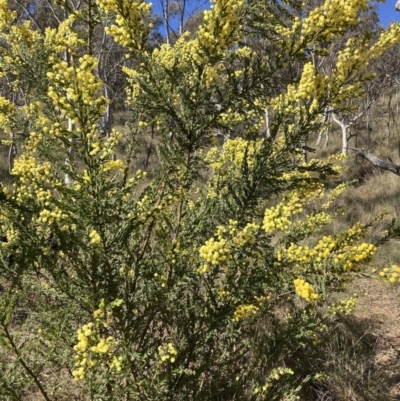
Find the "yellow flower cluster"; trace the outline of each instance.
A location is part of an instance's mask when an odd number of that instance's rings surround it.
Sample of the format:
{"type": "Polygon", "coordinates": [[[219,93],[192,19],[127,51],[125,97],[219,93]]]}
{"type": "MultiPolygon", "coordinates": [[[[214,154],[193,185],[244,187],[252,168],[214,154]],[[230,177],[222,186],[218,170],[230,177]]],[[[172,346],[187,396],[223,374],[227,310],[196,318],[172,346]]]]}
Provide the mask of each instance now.
{"type": "Polygon", "coordinates": [[[101,242],[101,237],[97,231],[96,230],[92,230],[89,235],[90,241],[93,244],[100,244],[101,242]]]}
{"type": "Polygon", "coordinates": [[[213,265],[220,265],[226,262],[230,259],[229,250],[230,252],[230,247],[226,239],[221,239],[216,241],[214,238],[212,238],[206,242],[200,249],[200,256],[204,259],[209,263],[213,265]]]}
{"type": "Polygon", "coordinates": [[[317,255],[317,253],[312,252],[309,247],[295,244],[291,243],[288,248],[283,248],[278,250],[276,254],[276,260],[277,260],[276,264],[281,265],[290,262],[295,264],[295,267],[299,268],[303,263],[307,263],[311,261],[313,257],[317,255]]]}
{"type": "MultiPolygon", "coordinates": [[[[254,394],[262,393],[267,391],[270,389],[274,386],[274,381],[278,381],[282,376],[287,375],[293,375],[294,371],[289,368],[280,367],[272,369],[265,383],[261,386],[254,389],[254,394]]],[[[294,398],[290,397],[291,401],[298,398],[294,398]]]]}
{"type": "Polygon", "coordinates": [[[240,12],[244,3],[243,0],[212,0],[214,4],[211,9],[204,12],[204,21],[197,34],[198,41],[208,54],[212,56],[220,56],[229,46],[240,38],[241,32],[240,12]]]}
{"type": "MultiPolygon", "coordinates": [[[[227,108],[226,112],[220,113],[218,120],[218,121],[221,125],[232,126],[239,125],[239,124],[244,122],[249,119],[256,116],[256,112],[253,110],[247,110],[247,113],[240,112],[240,113],[236,111],[231,108],[227,108]]],[[[243,109],[247,107],[243,105],[243,109]]]]}
{"type": "MultiPolygon", "coordinates": [[[[350,38],[344,49],[339,52],[336,65],[330,78],[321,76],[315,71],[312,63],[307,63],[304,67],[302,76],[299,85],[288,84],[286,93],[280,95],[271,101],[271,107],[281,113],[292,113],[297,114],[302,112],[313,113],[319,109],[321,99],[329,94],[331,105],[336,107],[351,99],[364,96],[364,83],[375,76],[371,73],[365,71],[371,61],[375,60],[391,47],[400,41],[400,28],[398,24],[392,24],[388,29],[383,31],[375,44],[371,45],[371,38],[364,38],[360,39],[350,38]],[[296,103],[300,100],[313,99],[306,109],[296,103]]],[[[315,8],[306,18],[295,17],[291,28],[278,27],[277,31],[282,35],[278,41],[283,48],[290,46],[290,51],[297,52],[312,44],[317,45],[331,39],[336,35],[341,34],[349,27],[357,22],[359,11],[366,9],[368,2],[364,0],[327,0],[323,6],[315,8]],[[300,37],[296,43],[296,37],[300,37]]]]}
{"type": "Polygon", "coordinates": [[[176,361],[177,351],[172,343],[169,343],[162,346],[158,347],[159,354],[162,362],[168,362],[173,363],[176,361]]]}
{"type": "Polygon", "coordinates": [[[74,13],[70,13],[67,19],[59,24],[57,28],[46,28],[45,33],[45,37],[44,44],[48,49],[52,50],[56,54],[62,53],[67,50],[74,56],[75,56],[79,47],[85,45],[85,41],[79,37],[79,35],[71,28],[76,20],[76,16],[74,13]]]}
{"type": "Polygon", "coordinates": [[[341,301],[335,305],[329,307],[330,312],[334,315],[339,314],[349,315],[352,313],[356,306],[357,296],[354,296],[342,301],[341,301]]]}
{"type": "Polygon", "coordinates": [[[163,289],[166,285],[167,281],[167,277],[165,275],[161,275],[157,273],[155,273],[154,276],[161,284],[161,286],[163,289]]]}
{"type": "Polygon", "coordinates": [[[91,115],[90,128],[104,114],[107,101],[104,97],[98,95],[99,90],[103,85],[101,81],[95,77],[94,72],[96,70],[98,62],[95,57],[89,55],[85,55],[78,59],[78,65],[68,65],[68,63],[55,57],[49,58],[53,65],[53,71],[47,73],[47,76],[52,83],[48,89],[48,95],[53,102],[54,106],[58,109],[74,122],[81,124],[75,129],[79,132],[84,126],[87,131],[88,122],[85,120],[80,121],[83,108],[91,109],[83,115],[91,115]]]}
{"type": "Polygon", "coordinates": [[[364,83],[372,77],[370,72],[363,74],[371,59],[368,55],[368,43],[363,39],[350,38],[347,42],[346,47],[342,50],[339,53],[337,62],[329,84],[331,100],[334,107],[347,100],[357,98],[364,96],[364,83]],[[352,79],[348,80],[350,76],[352,79]]]}
{"type": "MultiPolygon", "coordinates": [[[[131,202],[129,201],[136,202],[135,193],[135,188],[141,180],[147,176],[147,173],[139,169],[134,175],[127,180],[123,188],[121,188],[120,193],[121,199],[128,204],[131,202]]],[[[137,214],[132,211],[129,207],[129,211],[124,215],[124,218],[131,218],[137,214]]]]}
{"type": "Polygon", "coordinates": [[[21,70],[27,67],[27,61],[36,55],[38,49],[41,45],[41,34],[36,30],[31,28],[30,21],[26,20],[22,22],[17,20],[17,13],[8,9],[7,1],[3,1],[0,5],[0,40],[7,45],[2,48],[2,70],[0,73],[0,77],[5,76],[5,71],[14,75],[11,84],[15,92],[19,91],[18,82],[19,84],[18,75],[21,74],[21,70]]]}
{"type": "Polygon", "coordinates": [[[117,343],[115,339],[110,336],[106,338],[99,337],[95,324],[91,322],[78,329],[77,333],[78,343],[73,347],[77,354],[75,358],[75,366],[78,368],[71,373],[76,380],[84,380],[88,369],[93,368],[99,362],[104,362],[112,369],[118,372],[121,370],[121,365],[122,357],[117,357],[112,355],[117,343]]]}
{"type": "Polygon", "coordinates": [[[127,101],[132,103],[136,102],[140,95],[142,91],[141,90],[141,81],[143,78],[142,74],[136,69],[131,69],[125,66],[123,70],[126,75],[127,80],[129,84],[129,85],[126,90],[127,97],[127,101]]]}
{"type": "Polygon", "coordinates": [[[347,42],[345,48],[339,52],[339,53],[335,68],[335,77],[338,81],[342,81],[349,76],[349,71],[356,72],[360,71],[363,67],[363,63],[368,62],[366,58],[367,45],[364,41],[354,38],[350,38],[347,42]]]}
{"type": "Polygon", "coordinates": [[[221,299],[225,297],[228,297],[230,295],[230,291],[224,290],[226,289],[221,289],[218,294],[219,298],[221,298],[221,299]]]}
{"type": "MultiPolygon", "coordinates": [[[[17,242],[19,238],[19,235],[17,231],[11,226],[1,225],[1,231],[6,234],[5,235],[7,239],[6,243],[5,241],[0,243],[2,248],[6,248],[11,249],[13,248],[13,244],[17,242]]],[[[8,224],[10,224],[9,221],[8,224]]]]}
{"type": "Polygon", "coordinates": [[[122,356],[117,356],[119,357],[113,356],[115,357],[112,357],[111,361],[109,361],[108,365],[111,370],[111,371],[120,372],[122,368],[122,364],[123,358],[122,356]]]}
{"type": "Polygon", "coordinates": [[[256,236],[260,226],[254,223],[248,223],[243,229],[243,230],[237,233],[232,239],[233,244],[238,247],[243,247],[247,244],[254,244],[256,240],[256,236]]]}
{"type": "Polygon", "coordinates": [[[282,47],[287,46],[286,41],[296,37],[296,33],[299,33],[300,37],[299,41],[293,51],[298,51],[311,41],[312,44],[322,43],[330,40],[335,36],[343,33],[345,29],[357,23],[358,12],[367,8],[368,4],[367,0],[326,0],[322,6],[313,9],[306,18],[295,17],[291,27],[277,26],[276,30],[282,37],[282,47]]]}
{"type": "Polygon", "coordinates": [[[345,48],[339,53],[334,73],[331,79],[330,86],[333,107],[351,98],[364,96],[364,82],[374,78],[374,74],[370,72],[363,73],[370,63],[380,57],[387,50],[394,45],[400,42],[400,28],[398,24],[393,24],[386,30],[382,31],[378,40],[371,46],[368,39],[360,39],[350,38],[347,43],[345,48]],[[354,77],[358,75],[356,79],[349,80],[349,77],[354,77]]]}
{"type": "MultiPolygon", "coordinates": [[[[171,71],[174,69],[179,69],[188,72],[195,72],[190,69],[196,66],[202,64],[203,58],[201,48],[196,40],[188,40],[189,33],[184,33],[177,41],[173,47],[164,43],[159,49],[155,49],[152,54],[152,59],[156,65],[160,65],[164,68],[171,71]]],[[[194,77],[187,76],[189,80],[194,77]]],[[[207,74],[206,69],[203,73],[207,74]]],[[[212,68],[210,65],[208,69],[212,68]]]]}
{"type": "Polygon", "coordinates": [[[118,307],[123,304],[123,300],[119,299],[114,300],[114,301],[107,305],[106,306],[105,301],[106,300],[102,299],[99,305],[99,309],[95,310],[93,313],[94,318],[97,325],[101,325],[106,328],[111,324],[112,318],[113,312],[112,314],[112,310],[114,307],[118,307]]]}
{"type": "Polygon", "coordinates": [[[343,248],[343,252],[338,254],[334,259],[335,263],[342,265],[343,270],[356,270],[361,263],[365,263],[371,260],[376,252],[376,248],[373,244],[363,243],[359,245],[351,247],[349,246],[343,248]]]}
{"type": "Polygon", "coordinates": [[[30,180],[42,181],[43,177],[49,176],[51,174],[52,168],[51,164],[48,162],[38,164],[36,159],[31,155],[27,152],[20,156],[15,162],[14,168],[12,172],[13,175],[18,175],[24,184],[30,180]]]}
{"type": "Polygon", "coordinates": [[[255,162],[255,156],[260,149],[263,141],[250,141],[239,137],[234,139],[229,139],[225,142],[221,151],[216,148],[212,148],[205,157],[205,159],[210,165],[214,172],[220,172],[225,165],[229,164],[239,168],[243,165],[246,155],[247,157],[246,161],[249,167],[253,167],[255,162]]]}
{"type": "MultiPolygon", "coordinates": [[[[231,261],[233,257],[232,252],[235,249],[242,248],[248,245],[253,245],[256,241],[260,226],[254,223],[247,223],[243,229],[238,229],[238,221],[233,220],[229,220],[228,227],[222,226],[218,226],[215,233],[216,240],[214,237],[207,241],[199,250],[200,256],[207,262],[198,269],[199,274],[204,274],[208,272],[211,265],[218,266],[222,266],[225,268],[227,263],[231,261]],[[228,239],[223,236],[228,233],[228,239]]],[[[253,252],[254,256],[259,256],[262,254],[258,252],[253,252]]]]}
{"type": "Polygon", "coordinates": [[[250,304],[248,305],[242,305],[236,308],[234,312],[233,321],[237,322],[244,319],[256,314],[259,310],[259,307],[250,304]]]}
{"type": "Polygon", "coordinates": [[[53,210],[51,210],[45,209],[41,211],[37,220],[39,222],[50,225],[54,223],[58,223],[68,218],[68,215],[57,207],[53,207],[53,210]]]}
{"type": "Polygon", "coordinates": [[[117,146],[121,139],[123,135],[122,133],[113,129],[111,133],[108,138],[104,139],[99,132],[98,128],[95,124],[91,127],[91,131],[86,135],[86,139],[88,146],[89,152],[89,156],[95,157],[99,154],[99,160],[103,163],[102,167],[102,171],[106,172],[117,169],[123,171],[126,167],[122,160],[118,159],[114,160],[115,155],[117,146]]]}
{"type": "Polygon", "coordinates": [[[369,49],[367,56],[367,60],[375,60],[382,56],[382,55],[387,49],[400,42],[400,24],[396,23],[392,23],[387,29],[382,31],[377,42],[369,49]]]}
{"type": "Polygon", "coordinates": [[[345,231],[337,236],[339,242],[344,245],[348,245],[354,242],[355,241],[360,240],[364,235],[366,230],[364,226],[360,223],[356,223],[345,231]]]}
{"type": "MultiPolygon", "coordinates": [[[[394,264],[389,268],[387,267],[382,269],[379,273],[379,277],[390,283],[400,283],[400,268],[398,265],[394,264]]],[[[374,269],[373,272],[374,273],[378,270],[374,269]]]]}
{"type": "Polygon", "coordinates": [[[113,345],[115,341],[113,337],[107,337],[106,339],[101,337],[98,343],[98,344],[91,347],[91,351],[96,353],[103,354],[107,353],[113,345]]]}
{"type": "Polygon", "coordinates": [[[114,156],[115,152],[115,151],[123,136],[123,134],[119,131],[113,128],[112,131],[109,136],[105,142],[102,146],[102,154],[100,157],[101,160],[106,160],[114,156]]]}
{"type": "MultiPolygon", "coordinates": [[[[370,62],[378,57],[391,46],[399,41],[399,27],[394,25],[382,33],[381,37],[373,47],[369,45],[368,40],[351,38],[347,43],[345,49],[339,52],[338,59],[334,72],[330,78],[319,75],[315,70],[312,63],[305,64],[300,82],[297,86],[292,84],[288,85],[287,91],[271,101],[271,105],[277,112],[298,114],[302,111],[311,114],[319,109],[321,99],[327,95],[329,87],[329,94],[333,107],[350,98],[363,96],[364,92],[363,85],[366,80],[371,79],[371,73],[363,73],[370,62]],[[306,110],[295,103],[300,100],[314,98],[306,110]]],[[[367,0],[352,0],[348,2],[343,0],[327,0],[323,6],[314,9],[308,17],[302,19],[295,17],[292,28],[278,27],[277,31],[281,34],[281,46],[285,48],[287,43],[292,43],[291,51],[299,51],[312,43],[316,44],[324,42],[341,33],[348,27],[356,23],[358,12],[367,6],[367,0]],[[296,44],[292,42],[298,33],[300,38],[296,44]]]]}
{"type": "Polygon", "coordinates": [[[94,311],[94,321],[82,326],[77,332],[78,343],[73,347],[76,353],[75,362],[76,369],[71,373],[76,380],[84,380],[88,370],[100,364],[108,367],[111,371],[118,372],[122,370],[122,357],[115,355],[118,344],[117,340],[113,336],[104,337],[100,335],[100,326],[109,327],[112,317],[112,308],[122,304],[122,300],[118,299],[106,306],[104,300],[101,301],[98,310],[94,311]]]}
{"type": "Polygon", "coordinates": [[[14,105],[8,100],[5,98],[1,96],[0,99],[0,129],[1,129],[6,132],[10,130],[10,123],[13,117],[14,117],[15,109],[14,105]]]}
{"type": "MultiPolygon", "coordinates": [[[[341,167],[342,162],[347,158],[347,155],[339,153],[328,156],[325,160],[312,158],[307,162],[299,161],[299,166],[304,168],[309,167],[322,167],[330,165],[334,168],[337,167],[341,167]]],[[[318,176],[308,171],[300,171],[296,170],[282,174],[282,180],[289,181],[297,180],[295,181],[304,180],[305,183],[311,178],[315,178],[318,176]]],[[[276,142],[277,150],[278,152],[284,144],[284,137],[280,137],[276,142]]],[[[296,151],[300,151],[297,148],[296,151]]]]}
{"type": "Polygon", "coordinates": [[[6,0],[0,0],[0,30],[2,31],[6,29],[9,29],[10,26],[12,26],[17,14],[15,11],[11,11],[8,6],[8,1],[6,0]]]}
{"type": "Polygon", "coordinates": [[[287,231],[292,222],[288,218],[302,212],[305,204],[312,200],[316,200],[322,197],[324,193],[322,184],[318,184],[310,183],[308,186],[304,185],[298,189],[291,192],[284,196],[283,200],[276,206],[274,206],[265,210],[263,225],[264,230],[269,233],[278,230],[287,231]]]}
{"type": "MultiPolygon", "coordinates": [[[[39,202],[44,209],[49,210],[50,203],[52,196],[51,191],[47,189],[45,190],[42,188],[50,185],[54,188],[61,184],[59,180],[54,176],[52,165],[48,162],[41,162],[35,158],[32,154],[35,150],[27,147],[24,153],[19,158],[15,160],[14,167],[11,173],[18,177],[19,185],[15,187],[13,195],[14,199],[20,203],[33,199],[39,202]]],[[[58,220],[66,217],[59,209],[53,206],[48,217],[52,220],[58,220]]],[[[45,211],[43,217],[48,213],[45,211]]]]}
{"type": "Polygon", "coordinates": [[[118,159],[114,160],[110,160],[105,163],[102,168],[103,172],[116,171],[114,170],[122,172],[125,170],[126,166],[126,165],[122,160],[118,159]]]}
{"type": "Polygon", "coordinates": [[[342,183],[337,186],[332,190],[330,192],[327,199],[323,205],[322,204],[321,209],[328,209],[337,197],[339,196],[348,188],[349,184],[350,183],[342,183]]]}
{"type": "Polygon", "coordinates": [[[263,226],[264,229],[267,233],[279,230],[286,231],[291,223],[288,217],[301,212],[303,204],[296,205],[289,206],[280,206],[280,205],[266,209],[264,217],[263,226]]]}
{"type": "Polygon", "coordinates": [[[289,234],[293,235],[294,233],[305,236],[310,233],[314,232],[318,230],[322,227],[327,225],[332,221],[332,217],[330,214],[323,212],[317,212],[319,213],[312,214],[305,217],[304,219],[290,225],[285,231],[289,234]]]}
{"type": "Polygon", "coordinates": [[[75,364],[78,368],[72,372],[72,374],[76,380],[85,380],[85,369],[93,367],[96,363],[93,361],[87,361],[88,356],[89,356],[87,352],[89,341],[90,336],[92,335],[92,331],[93,323],[89,323],[78,330],[77,334],[78,338],[78,344],[74,345],[74,350],[79,354],[75,356],[76,361],[75,364]]]}
{"type": "Polygon", "coordinates": [[[319,296],[314,290],[312,286],[304,280],[302,279],[295,279],[294,282],[295,290],[298,296],[302,297],[303,298],[307,301],[311,303],[315,302],[319,297],[319,296]]]}
{"type": "Polygon", "coordinates": [[[217,81],[219,77],[218,70],[213,66],[209,65],[204,68],[203,74],[203,78],[202,76],[206,89],[207,87],[208,89],[214,85],[217,81]]]}
{"type": "Polygon", "coordinates": [[[109,28],[105,28],[107,33],[114,37],[115,41],[132,50],[136,49],[143,50],[148,33],[152,26],[150,23],[145,23],[145,19],[150,15],[152,4],[141,0],[136,0],[132,1],[126,0],[97,0],[97,5],[107,13],[114,12],[116,15],[115,24],[109,28]]]}
{"type": "Polygon", "coordinates": [[[319,98],[326,95],[327,83],[328,78],[320,75],[315,69],[313,64],[310,62],[304,65],[302,75],[300,81],[298,85],[297,94],[297,100],[301,100],[310,98],[312,97],[319,98]]]}
{"type": "MultiPolygon", "coordinates": [[[[150,223],[159,218],[161,212],[169,206],[178,198],[179,194],[178,193],[174,195],[176,196],[171,195],[167,195],[158,205],[153,206],[152,201],[149,196],[145,195],[136,203],[137,212],[137,217],[139,221],[144,222],[148,222],[150,223]]],[[[133,214],[129,214],[128,217],[133,217],[133,214]]],[[[145,172],[141,173],[145,175],[145,172]]]]}
{"type": "Polygon", "coordinates": [[[279,95],[275,98],[271,100],[270,105],[276,111],[284,114],[305,112],[311,114],[318,112],[323,106],[321,100],[326,97],[329,79],[325,76],[323,76],[316,71],[314,66],[311,62],[304,64],[302,75],[300,81],[297,85],[289,84],[285,93],[279,95]],[[297,105],[302,101],[307,101],[307,107],[297,105]]]}
{"type": "Polygon", "coordinates": [[[376,247],[372,244],[364,243],[354,246],[348,245],[360,239],[363,234],[364,230],[358,223],[355,226],[351,227],[346,231],[336,236],[325,236],[312,248],[292,243],[286,248],[279,249],[276,254],[277,265],[285,265],[290,264],[299,269],[303,269],[304,272],[308,269],[320,270],[323,266],[324,262],[330,259],[336,265],[344,270],[356,270],[363,263],[368,263],[376,252],[376,247]]]}
{"type": "Polygon", "coordinates": [[[226,67],[221,63],[205,63],[204,52],[197,39],[188,40],[189,31],[180,37],[172,47],[170,44],[163,44],[160,48],[156,48],[152,53],[148,64],[146,64],[146,70],[141,69],[145,65],[143,64],[136,70],[125,68],[130,85],[128,93],[130,101],[136,101],[142,92],[142,87],[148,85],[153,85],[152,80],[149,80],[148,69],[152,69],[151,74],[157,77],[159,87],[163,87],[163,91],[168,92],[172,103],[177,107],[181,104],[181,98],[182,94],[179,88],[172,84],[166,73],[160,74],[160,71],[170,71],[171,74],[181,74],[185,76],[185,80],[188,90],[188,95],[193,102],[197,101],[199,88],[209,88],[217,79],[220,85],[227,78],[219,72],[226,67]],[[201,69],[197,68],[201,65],[201,69]]]}
{"type": "Polygon", "coordinates": [[[292,84],[289,84],[286,89],[285,93],[279,95],[271,100],[269,106],[278,113],[285,114],[291,113],[295,114],[299,112],[299,108],[295,105],[296,99],[298,96],[296,86],[292,84]]]}
{"type": "Polygon", "coordinates": [[[368,0],[326,0],[322,6],[316,8],[310,12],[309,16],[303,19],[301,32],[302,36],[307,37],[318,38],[319,41],[331,40],[336,35],[344,32],[345,29],[357,23],[359,11],[367,9],[368,5],[368,0]]]}
{"type": "Polygon", "coordinates": [[[36,31],[32,29],[30,21],[26,21],[20,25],[12,25],[12,26],[8,35],[9,42],[11,43],[14,49],[14,53],[22,44],[24,48],[29,47],[33,48],[37,45],[41,38],[40,34],[36,31]]]}

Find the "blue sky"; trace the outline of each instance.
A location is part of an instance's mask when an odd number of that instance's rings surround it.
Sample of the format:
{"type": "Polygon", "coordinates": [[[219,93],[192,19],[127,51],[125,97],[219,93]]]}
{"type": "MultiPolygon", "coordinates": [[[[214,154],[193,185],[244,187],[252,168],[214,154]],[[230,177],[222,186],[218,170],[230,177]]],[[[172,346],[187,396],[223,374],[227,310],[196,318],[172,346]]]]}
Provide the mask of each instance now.
{"type": "MultiPolygon", "coordinates": [[[[397,0],[386,0],[386,2],[378,4],[379,13],[381,25],[386,28],[391,22],[400,22],[400,12],[395,11],[395,5],[397,0]]],[[[153,11],[158,12],[156,13],[161,13],[161,8],[159,0],[153,0],[153,11]]],[[[178,28],[178,22],[174,18],[171,22],[171,26],[174,28],[178,28]]],[[[198,0],[198,3],[202,3],[204,0],[198,0]]],[[[160,31],[164,34],[162,27],[160,31]]],[[[196,3],[196,0],[192,1],[192,3],[196,3]]]]}
{"type": "Polygon", "coordinates": [[[379,13],[381,25],[385,27],[389,25],[392,22],[400,22],[400,12],[395,11],[395,5],[397,0],[388,0],[384,3],[379,4],[379,13]]]}

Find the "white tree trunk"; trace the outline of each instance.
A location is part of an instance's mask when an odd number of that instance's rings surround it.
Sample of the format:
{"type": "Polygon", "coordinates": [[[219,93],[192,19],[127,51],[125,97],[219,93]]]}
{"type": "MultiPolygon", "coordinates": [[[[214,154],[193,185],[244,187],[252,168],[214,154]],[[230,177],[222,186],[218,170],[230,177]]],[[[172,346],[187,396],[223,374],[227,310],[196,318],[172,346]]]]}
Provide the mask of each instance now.
{"type": "Polygon", "coordinates": [[[269,116],[268,109],[265,109],[265,116],[266,132],[266,138],[270,138],[271,134],[270,133],[269,120],[269,116]]]}
{"type": "Polygon", "coordinates": [[[9,150],[8,160],[9,168],[9,174],[11,174],[14,166],[14,159],[16,158],[17,154],[17,148],[15,142],[15,136],[13,132],[10,132],[10,138],[11,142],[9,150]]]}
{"type": "MultiPolygon", "coordinates": [[[[73,143],[73,139],[71,138],[69,139],[70,145],[67,151],[67,157],[65,161],[65,163],[67,170],[72,168],[71,167],[71,162],[73,150],[72,147],[73,143]]],[[[72,180],[67,171],[64,176],[64,183],[67,187],[71,187],[72,183],[72,180]]],[[[69,117],[67,126],[69,131],[73,131],[74,129],[74,124],[73,124],[71,119],[69,117]]]]}
{"type": "MultiPolygon", "coordinates": [[[[319,132],[317,140],[315,144],[315,146],[319,146],[324,135],[327,137],[328,135],[328,128],[326,128],[326,129],[319,132]]],[[[322,122],[324,124],[328,121],[329,115],[329,110],[327,109],[325,109],[322,122]]],[[[327,138],[325,142],[324,149],[327,145],[327,140],[328,142],[327,138]]]]}
{"type": "Polygon", "coordinates": [[[347,154],[348,142],[347,134],[348,130],[348,126],[344,125],[341,127],[342,131],[342,154],[347,154]]]}
{"type": "Polygon", "coordinates": [[[347,124],[339,119],[339,118],[336,114],[332,112],[331,114],[334,121],[341,127],[342,133],[342,154],[347,154],[348,142],[348,138],[347,133],[348,135],[348,129],[350,126],[350,124],[347,124]]]}
{"type": "Polygon", "coordinates": [[[329,128],[327,128],[325,135],[326,136],[325,141],[324,147],[322,148],[326,149],[329,141],[329,128]]]}
{"type": "Polygon", "coordinates": [[[315,146],[319,146],[322,139],[323,134],[324,136],[325,131],[320,131],[318,135],[317,140],[315,144],[315,146]]]}

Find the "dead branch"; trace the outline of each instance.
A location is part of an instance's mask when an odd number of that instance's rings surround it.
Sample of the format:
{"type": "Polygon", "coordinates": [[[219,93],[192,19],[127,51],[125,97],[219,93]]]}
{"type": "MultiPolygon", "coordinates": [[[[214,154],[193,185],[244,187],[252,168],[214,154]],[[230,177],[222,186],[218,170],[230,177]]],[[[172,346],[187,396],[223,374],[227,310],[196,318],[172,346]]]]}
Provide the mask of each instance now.
{"type": "Polygon", "coordinates": [[[359,156],[367,160],[373,164],[373,165],[385,170],[389,171],[395,174],[400,176],[400,165],[397,165],[391,162],[382,160],[366,151],[361,150],[352,148],[347,148],[349,149],[353,151],[354,151],[356,156],[359,156]]]}

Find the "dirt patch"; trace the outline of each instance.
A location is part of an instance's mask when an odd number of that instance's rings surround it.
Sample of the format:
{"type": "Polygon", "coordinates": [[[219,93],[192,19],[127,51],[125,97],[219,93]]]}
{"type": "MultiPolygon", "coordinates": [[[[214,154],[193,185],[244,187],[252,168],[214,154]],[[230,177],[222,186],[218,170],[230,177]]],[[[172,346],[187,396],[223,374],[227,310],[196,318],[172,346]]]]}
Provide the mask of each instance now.
{"type": "Polygon", "coordinates": [[[369,319],[375,322],[374,330],[374,334],[378,339],[375,361],[377,368],[385,371],[390,377],[390,393],[396,400],[400,400],[400,297],[400,287],[395,287],[382,282],[371,279],[360,279],[355,280],[351,288],[352,292],[360,293],[365,291],[368,294],[360,298],[354,313],[355,317],[361,320],[369,319]]]}

